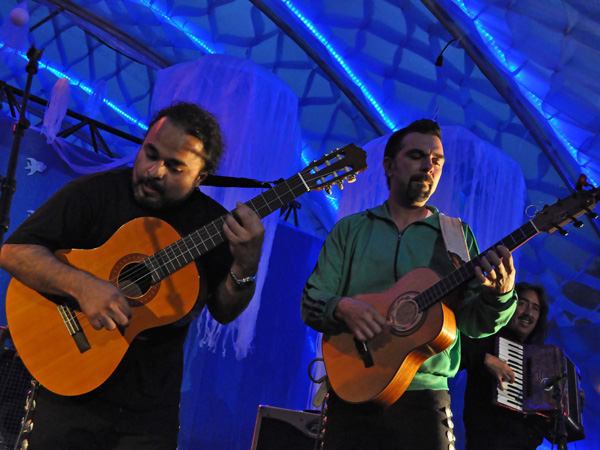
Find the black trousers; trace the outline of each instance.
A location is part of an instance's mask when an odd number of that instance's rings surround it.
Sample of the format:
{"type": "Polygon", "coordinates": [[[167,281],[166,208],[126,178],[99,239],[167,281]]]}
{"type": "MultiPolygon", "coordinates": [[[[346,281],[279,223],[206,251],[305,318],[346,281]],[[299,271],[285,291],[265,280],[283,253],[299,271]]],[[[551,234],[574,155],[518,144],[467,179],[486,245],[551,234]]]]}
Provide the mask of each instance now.
{"type": "Polygon", "coordinates": [[[450,406],[450,396],[447,391],[422,390],[424,391],[406,391],[399,400],[388,408],[383,408],[373,404],[349,404],[331,393],[327,405],[327,419],[325,427],[324,450],[454,450],[454,437],[450,406]]]}
{"type": "Polygon", "coordinates": [[[76,397],[59,397],[40,386],[36,395],[36,407],[32,414],[33,428],[28,438],[28,450],[171,450],[177,449],[178,421],[178,408],[155,408],[148,410],[127,409],[89,394],[76,397]]]}

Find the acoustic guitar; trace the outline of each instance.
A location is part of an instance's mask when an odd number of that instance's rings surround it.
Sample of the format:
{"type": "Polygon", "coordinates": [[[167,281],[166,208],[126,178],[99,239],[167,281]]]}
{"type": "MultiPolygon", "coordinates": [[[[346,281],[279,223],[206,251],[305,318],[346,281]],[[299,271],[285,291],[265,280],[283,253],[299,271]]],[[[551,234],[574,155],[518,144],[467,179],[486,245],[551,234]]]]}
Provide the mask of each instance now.
{"type": "Polygon", "coordinates": [[[552,233],[558,230],[563,235],[568,232],[561,227],[572,222],[578,227],[584,224],[576,218],[585,213],[597,217],[591,210],[600,198],[600,188],[585,190],[580,189],[551,206],[546,206],[524,225],[494,245],[454,271],[442,278],[429,268],[417,268],[407,274],[384,292],[355,296],[374,306],[387,320],[387,326],[381,334],[368,341],[359,341],[349,333],[323,336],[322,350],[326,371],[333,390],[342,399],[351,403],[373,402],[385,406],[390,406],[402,396],[421,365],[426,359],[447,349],[456,338],[456,318],[447,303],[459,288],[475,277],[475,267],[481,267],[481,262],[486,252],[500,245],[506,246],[511,252],[540,232],[552,233]]]}
{"type": "MultiPolygon", "coordinates": [[[[74,249],[55,252],[65,262],[115,284],[122,290],[133,311],[129,327],[111,331],[93,329],[85,316],[73,300],[48,298],[12,278],[7,291],[6,311],[9,328],[15,346],[26,367],[37,381],[48,389],[60,395],[71,396],[86,393],[101,385],[114,371],[127,351],[132,340],[143,330],[176,322],[190,312],[203,288],[193,261],[225,241],[222,228],[227,214],[182,238],[170,225],[159,219],[148,217],[137,218],[125,224],[99,248],[88,250],[74,249]]],[[[333,185],[354,181],[356,174],[366,169],[366,152],[351,143],[313,162],[300,172],[245,203],[262,218],[284,206],[305,192],[324,189],[329,191],[333,185]]]]}

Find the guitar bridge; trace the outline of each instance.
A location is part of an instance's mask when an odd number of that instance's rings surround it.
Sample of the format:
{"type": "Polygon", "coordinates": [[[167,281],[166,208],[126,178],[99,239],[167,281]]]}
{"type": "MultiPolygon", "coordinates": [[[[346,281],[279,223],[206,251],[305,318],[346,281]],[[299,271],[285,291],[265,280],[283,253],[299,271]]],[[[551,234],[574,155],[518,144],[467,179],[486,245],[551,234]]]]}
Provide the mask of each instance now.
{"type": "Polygon", "coordinates": [[[69,333],[73,339],[80,353],[84,353],[86,351],[91,349],[91,346],[87,338],[84,333],[78,320],[72,309],[65,305],[57,305],[59,313],[69,333]]]}
{"type": "Polygon", "coordinates": [[[365,368],[374,367],[374,361],[367,342],[359,340],[354,338],[356,348],[359,354],[360,358],[365,366],[365,368]]]}

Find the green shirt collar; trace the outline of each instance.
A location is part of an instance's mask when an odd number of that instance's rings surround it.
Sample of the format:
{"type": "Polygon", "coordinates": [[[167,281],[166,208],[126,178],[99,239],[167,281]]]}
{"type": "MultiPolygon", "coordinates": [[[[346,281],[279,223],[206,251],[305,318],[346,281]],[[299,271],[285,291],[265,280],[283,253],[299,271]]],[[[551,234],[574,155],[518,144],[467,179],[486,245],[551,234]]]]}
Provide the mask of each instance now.
{"type": "MultiPolygon", "coordinates": [[[[386,201],[382,204],[373,208],[367,209],[367,213],[381,219],[393,222],[386,201]]],[[[433,214],[425,219],[421,219],[416,222],[423,222],[437,229],[440,229],[439,220],[439,211],[436,207],[432,205],[426,204],[425,207],[430,210],[433,214]]]]}

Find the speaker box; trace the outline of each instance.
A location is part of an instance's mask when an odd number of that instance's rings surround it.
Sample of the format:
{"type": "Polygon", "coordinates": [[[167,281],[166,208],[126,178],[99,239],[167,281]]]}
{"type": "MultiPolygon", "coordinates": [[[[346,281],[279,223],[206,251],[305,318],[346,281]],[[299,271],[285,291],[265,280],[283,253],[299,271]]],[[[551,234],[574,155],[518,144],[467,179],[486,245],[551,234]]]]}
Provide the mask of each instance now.
{"type": "Polygon", "coordinates": [[[27,397],[32,387],[32,378],[19,357],[11,342],[6,328],[0,326],[0,450],[14,450],[21,430],[21,421],[25,414],[25,408],[27,401],[27,397]]]}
{"type": "Polygon", "coordinates": [[[252,450],[313,450],[320,447],[316,445],[319,433],[320,411],[301,411],[291,410],[268,406],[260,405],[258,411],[254,433],[252,446],[252,450]]]}

